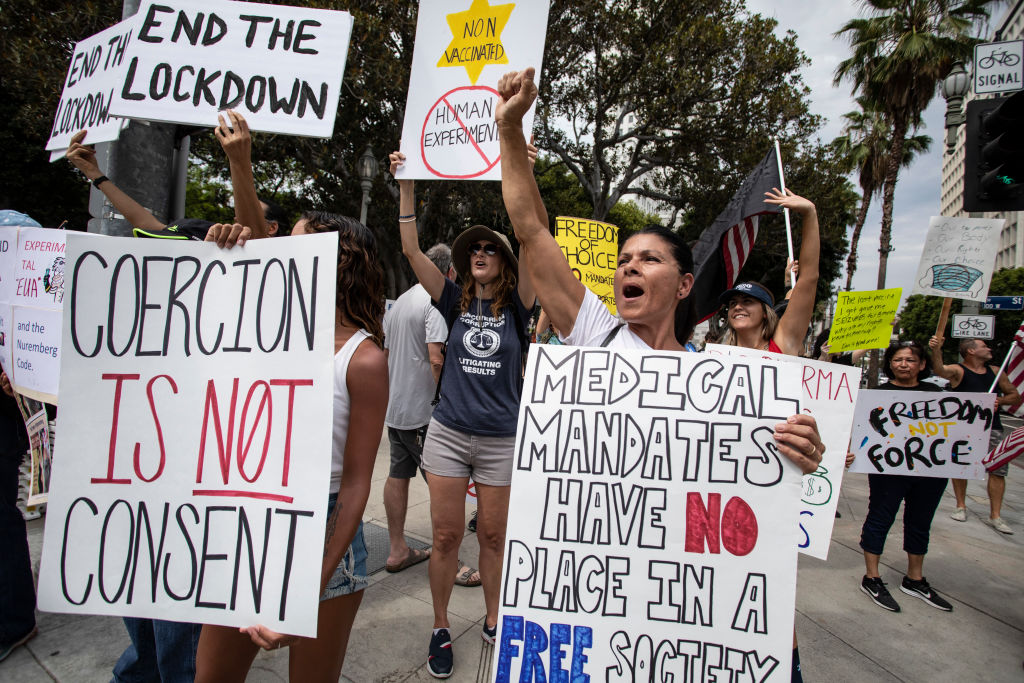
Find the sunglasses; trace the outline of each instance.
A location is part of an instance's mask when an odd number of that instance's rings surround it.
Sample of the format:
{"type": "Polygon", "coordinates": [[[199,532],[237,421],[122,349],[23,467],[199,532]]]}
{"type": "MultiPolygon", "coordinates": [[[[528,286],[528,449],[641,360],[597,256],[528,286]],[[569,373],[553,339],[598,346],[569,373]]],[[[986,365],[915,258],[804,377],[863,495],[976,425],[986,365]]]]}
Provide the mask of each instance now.
{"type": "Polygon", "coordinates": [[[498,247],[494,244],[490,244],[473,243],[468,246],[468,251],[470,255],[477,255],[482,251],[485,255],[493,256],[498,253],[498,247]]]}

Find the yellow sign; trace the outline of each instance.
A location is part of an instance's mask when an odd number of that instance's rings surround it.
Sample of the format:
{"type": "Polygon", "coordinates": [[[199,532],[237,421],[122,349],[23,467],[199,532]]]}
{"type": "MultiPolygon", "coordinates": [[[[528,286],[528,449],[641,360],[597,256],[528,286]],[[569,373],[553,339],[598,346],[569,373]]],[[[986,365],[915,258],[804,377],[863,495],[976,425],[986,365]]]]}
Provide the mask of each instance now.
{"type": "Polygon", "coordinates": [[[892,324],[897,311],[902,292],[901,288],[856,292],[840,292],[834,319],[828,342],[831,353],[838,353],[852,350],[884,348],[889,345],[892,332],[892,324]]]}
{"type": "Polygon", "coordinates": [[[566,217],[556,217],[555,238],[576,277],[596,295],[607,307],[612,314],[616,313],[614,298],[614,278],[618,248],[618,226],[589,219],[566,217]]]}
{"type": "Polygon", "coordinates": [[[488,0],[474,0],[466,11],[448,14],[446,18],[453,37],[437,64],[438,67],[465,67],[471,83],[476,84],[484,66],[490,64],[509,64],[504,46],[501,41],[501,35],[516,4],[490,5],[488,0]]]}

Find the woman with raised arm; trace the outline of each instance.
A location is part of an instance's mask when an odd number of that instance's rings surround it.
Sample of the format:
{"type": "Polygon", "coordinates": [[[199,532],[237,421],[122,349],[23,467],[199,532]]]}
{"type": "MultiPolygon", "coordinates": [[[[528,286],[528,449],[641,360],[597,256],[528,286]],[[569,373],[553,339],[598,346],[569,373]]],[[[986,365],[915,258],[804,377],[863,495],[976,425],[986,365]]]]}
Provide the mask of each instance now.
{"type": "MultiPolygon", "coordinates": [[[[504,75],[498,84],[499,98],[496,115],[501,150],[503,199],[541,304],[566,343],[575,345],[683,351],[696,322],[693,301],[688,297],[693,284],[693,259],[689,248],[675,232],[658,225],[649,226],[622,243],[614,283],[615,300],[619,318],[612,316],[602,302],[574,276],[548,227],[548,218],[527,158],[522,119],[537,97],[533,67],[504,75]]],[[[795,414],[776,426],[775,439],[780,451],[806,474],[816,470],[825,449],[812,416],[795,414]]],[[[810,205],[811,236],[805,233],[801,257],[801,280],[806,268],[809,280],[817,280],[817,223],[810,205]]],[[[809,202],[793,194],[768,193],[768,202],[806,212],[809,202]]],[[[794,652],[794,680],[799,680],[799,656],[794,652]]],[[[801,301],[795,291],[790,308],[801,301]]],[[[779,340],[792,348],[789,337],[779,340]]]]}
{"type": "MultiPolygon", "coordinates": [[[[493,644],[497,628],[498,605],[514,447],[526,337],[526,325],[535,300],[533,286],[505,236],[479,224],[460,233],[451,247],[458,283],[448,280],[419,248],[413,180],[399,179],[400,195],[399,224],[403,251],[417,277],[450,327],[447,349],[439,385],[440,395],[424,441],[422,461],[430,493],[433,545],[428,567],[435,622],[428,652],[428,673],[437,678],[448,678],[454,670],[448,610],[465,520],[465,495],[470,475],[475,483],[478,509],[477,532],[480,548],[479,566],[487,610],[481,638],[493,644]]],[[[406,157],[398,151],[390,155],[390,170],[393,175],[406,157]]]]}
{"type": "Polygon", "coordinates": [[[293,228],[292,235],[337,232],[339,237],[333,390],[334,400],[331,476],[326,538],[323,549],[306,549],[306,556],[322,555],[321,589],[316,638],[301,638],[279,634],[261,626],[240,629],[204,624],[197,653],[196,682],[244,681],[258,650],[289,646],[289,678],[293,681],[337,681],[340,676],[350,632],[365,589],[367,552],[362,533],[362,516],[369,494],[373,466],[383,429],[388,396],[388,369],[383,347],[384,280],[374,236],[368,228],[352,218],[321,212],[307,212],[293,228]]]}

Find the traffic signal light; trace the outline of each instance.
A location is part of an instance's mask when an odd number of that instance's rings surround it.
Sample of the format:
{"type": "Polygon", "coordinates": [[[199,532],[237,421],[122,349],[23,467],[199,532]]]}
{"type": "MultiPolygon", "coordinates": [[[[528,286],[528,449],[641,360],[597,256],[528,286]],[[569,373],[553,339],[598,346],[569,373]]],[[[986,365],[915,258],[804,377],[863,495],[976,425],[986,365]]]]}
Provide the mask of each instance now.
{"type": "Polygon", "coordinates": [[[1024,90],[1009,97],[971,101],[967,107],[964,194],[963,210],[970,212],[1024,211],[1024,90]]]}

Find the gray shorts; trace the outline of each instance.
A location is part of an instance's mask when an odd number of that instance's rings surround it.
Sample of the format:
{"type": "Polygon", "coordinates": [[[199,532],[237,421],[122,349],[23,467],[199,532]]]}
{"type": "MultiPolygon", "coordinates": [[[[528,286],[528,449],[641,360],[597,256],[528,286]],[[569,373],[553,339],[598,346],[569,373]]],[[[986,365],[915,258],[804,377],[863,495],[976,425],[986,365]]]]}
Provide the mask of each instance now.
{"type": "MultiPolygon", "coordinates": [[[[1004,437],[1004,431],[994,429],[990,431],[989,453],[1000,444],[1004,437]]],[[[1008,476],[1009,462],[1007,463],[988,473],[991,475],[1002,477],[1008,476]]]]}
{"type": "Polygon", "coordinates": [[[417,470],[422,467],[421,460],[424,442],[427,430],[427,424],[417,429],[404,430],[388,427],[388,433],[391,462],[389,476],[398,479],[410,479],[415,477],[417,470]]]}
{"type": "Polygon", "coordinates": [[[472,477],[475,482],[492,486],[510,486],[513,467],[515,436],[503,437],[479,436],[449,428],[432,419],[429,425],[422,455],[422,466],[425,471],[439,476],[454,477],[472,477]]]}

